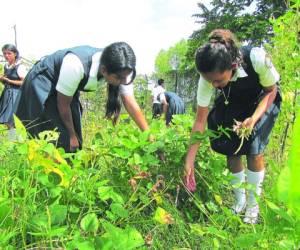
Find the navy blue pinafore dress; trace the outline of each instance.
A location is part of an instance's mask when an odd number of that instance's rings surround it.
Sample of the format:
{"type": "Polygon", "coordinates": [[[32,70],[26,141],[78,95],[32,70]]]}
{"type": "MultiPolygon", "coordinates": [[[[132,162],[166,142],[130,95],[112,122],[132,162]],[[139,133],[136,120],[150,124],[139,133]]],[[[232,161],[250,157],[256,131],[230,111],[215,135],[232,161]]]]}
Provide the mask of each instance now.
{"type": "MultiPolygon", "coordinates": [[[[259,81],[259,77],[252,65],[250,57],[250,52],[252,48],[249,46],[241,47],[241,51],[243,56],[243,62],[242,66],[248,76],[247,77],[239,78],[235,82],[231,82],[223,89],[224,95],[219,95],[215,100],[213,107],[208,116],[208,127],[210,130],[217,131],[219,127],[232,129],[235,120],[239,121],[243,121],[248,117],[252,116],[264,94],[263,88],[259,81]],[[226,105],[224,94],[230,102],[226,105]],[[230,87],[230,95],[228,95],[229,91],[230,87]]],[[[273,103],[256,124],[254,127],[249,139],[244,141],[243,146],[236,155],[255,155],[260,154],[263,152],[269,141],[269,136],[274,125],[280,110],[281,98],[279,87],[278,88],[277,94],[273,103]]],[[[234,131],[229,131],[228,133],[230,137],[224,134],[217,138],[210,138],[210,141],[212,149],[217,152],[229,156],[233,156],[239,146],[241,141],[234,131]]]]}
{"type": "Polygon", "coordinates": [[[68,53],[73,53],[79,58],[83,65],[84,71],[84,75],[74,95],[70,106],[72,114],[74,127],[76,133],[80,144],[80,149],[82,146],[82,130],[81,125],[82,107],[79,100],[80,91],[85,91],[84,88],[88,81],[90,69],[92,64],[92,56],[101,49],[95,48],[88,46],[80,46],[62,50],[60,50],[43,58],[35,64],[27,75],[22,86],[22,91],[19,97],[16,115],[22,120],[30,134],[36,137],[41,131],[50,130],[57,128],[60,135],[57,144],[58,147],[63,147],[67,153],[70,151],[70,140],[68,132],[63,122],[60,117],[57,105],[57,95],[56,86],[59,76],[60,70],[64,56],[68,53]]]}
{"type": "Polygon", "coordinates": [[[164,93],[167,103],[168,103],[168,107],[166,115],[166,125],[168,125],[172,120],[172,116],[178,114],[184,114],[185,112],[185,106],[183,101],[176,93],[172,92],[166,92],[164,93]]]}
{"type": "MultiPolygon", "coordinates": [[[[15,125],[14,124],[13,117],[16,101],[20,91],[20,86],[14,85],[7,82],[4,83],[5,86],[1,95],[0,100],[0,123],[4,124],[8,124],[11,126],[15,125]]],[[[8,79],[13,80],[21,80],[17,73],[17,69],[20,64],[19,64],[14,67],[10,68],[6,67],[4,69],[4,73],[8,79]]]]}

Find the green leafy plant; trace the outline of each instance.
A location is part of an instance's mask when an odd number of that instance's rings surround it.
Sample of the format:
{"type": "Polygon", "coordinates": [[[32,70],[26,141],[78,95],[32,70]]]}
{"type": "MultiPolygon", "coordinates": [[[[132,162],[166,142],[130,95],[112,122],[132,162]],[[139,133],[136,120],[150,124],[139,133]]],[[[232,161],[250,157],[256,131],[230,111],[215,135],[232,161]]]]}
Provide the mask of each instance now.
{"type": "Polygon", "coordinates": [[[242,122],[235,120],[234,119],[235,124],[234,122],[233,128],[232,130],[237,134],[240,140],[240,143],[238,147],[234,153],[234,155],[238,153],[242,147],[245,139],[248,140],[251,134],[251,129],[246,127],[242,127],[242,122]]]}

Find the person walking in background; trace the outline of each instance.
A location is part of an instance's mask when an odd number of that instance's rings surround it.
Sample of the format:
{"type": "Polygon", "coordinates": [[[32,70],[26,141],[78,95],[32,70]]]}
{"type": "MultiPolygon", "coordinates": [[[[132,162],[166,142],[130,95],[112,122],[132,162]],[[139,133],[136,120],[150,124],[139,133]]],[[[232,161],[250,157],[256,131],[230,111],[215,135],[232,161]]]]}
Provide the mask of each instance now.
{"type": "Polygon", "coordinates": [[[14,44],[7,44],[2,47],[2,52],[4,57],[7,62],[4,67],[4,74],[0,76],[0,80],[4,85],[4,89],[1,95],[0,100],[0,123],[4,124],[8,127],[9,131],[9,138],[13,137],[14,131],[13,126],[14,128],[13,112],[14,114],[14,106],[16,102],[17,97],[20,91],[20,88],[27,73],[27,69],[22,63],[20,59],[19,52],[14,44]]]}
{"type": "Polygon", "coordinates": [[[152,111],[152,119],[160,117],[163,111],[162,109],[162,105],[158,99],[159,94],[165,92],[164,83],[164,79],[159,79],[156,86],[153,88],[152,93],[152,104],[153,102],[152,111]]]}
{"type": "Polygon", "coordinates": [[[176,93],[172,92],[164,92],[160,94],[159,93],[158,99],[159,101],[162,105],[163,114],[165,114],[166,125],[168,126],[172,120],[172,116],[178,114],[184,114],[185,112],[185,106],[183,101],[176,93]]]}
{"type": "Polygon", "coordinates": [[[105,80],[108,84],[108,96],[106,106],[106,117],[112,119],[114,124],[117,122],[121,110],[120,95],[126,109],[141,130],[143,131],[148,129],[148,125],[134,97],[133,88],[133,84],[136,74],[136,58],[133,50],[126,42],[115,42],[103,49],[96,48],[88,46],[80,46],[56,51],[54,53],[43,58],[34,65],[28,74],[24,82],[17,109],[16,114],[25,124],[32,135],[37,136],[39,132],[46,130],[52,130],[57,128],[59,133],[58,146],[63,147],[66,152],[72,152],[82,148],[82,135],[81,120],[82,110],[79,98],[80,91],[96,91],[98,84],[104,84],[105,80]]]}
{"type": "MultiPolygon", "coordinates": [[[[197,100],[198,104],[196,118],[192,131],[204,132],[207,121],[208,128],[217,132],[219,126],[232,129],[234,127],[236,131],[247,130],[251,132],[249,139],[245,141],[237,153],[241,140],[234,131],[229,132],[230,138],[225,135],[210,140],[212,149],[217,152],[226,155],[228,168],[232,172],[235,197],[235,203],[232,209],[234,213],[238,214],[245,211],[244,223],[257,223],[259,216],[259,207],[255,197],[261,194],[263,181],[265,173],[265,166],[263,153],[268,143],[270,133],[280,110],[281,98],[278,86],[279,76],[270,59],[263,48],[246,46],[239,49],[234,35],[228,30],[219,29],[213,31],[209,36],[209,42],[198,49],[196,53],[196,66],[200,76],[198,85],[197,100]],[[244,187],[245,177],[242,155],[246,155],[247,165],[246,178],[248,183],[254,186],[254,191],[250,190],[247,199],[244,187]],[[209,111],[209,103],[214,91],[218,92],[213,108],[209,111]]],[[[189,146],[185,163],[185,179],[187,188],[195,191],[194,162],[200,142],[189,146]]]]}

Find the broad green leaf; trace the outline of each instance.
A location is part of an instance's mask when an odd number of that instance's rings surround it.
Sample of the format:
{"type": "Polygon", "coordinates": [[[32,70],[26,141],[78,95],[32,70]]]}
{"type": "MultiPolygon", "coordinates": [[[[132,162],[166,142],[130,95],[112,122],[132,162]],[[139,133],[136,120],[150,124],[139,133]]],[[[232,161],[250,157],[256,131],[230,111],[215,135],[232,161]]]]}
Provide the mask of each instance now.
{"type": "Polygon", "coordinates": [[[21,121],[18,117],[14,115],[14,120],[17,136],[18,134],[18,139],[25,140],[27,136],[26,128],[24,126],[21,121]]]}
{"type": "Polygon", "coordinates": [[[223,202],[221,196],[220,196],[216,194],[214,194],[214,197],[216,201],[219,205],[222,205],[223,202]]]}
{"type": "Polygon", "coordinates": [[[113,192],[111,196],[112,200],[117,203],[124,204],[124,198],[123,200],[122,196],[115,192],[113,192]]]}
{"type": "Polygon", "coordinates": [[[50,236],[52,237],[57,236],[64,236],[67,231],[68,227],[66,226],[63,226],[59,227],[51,227],[50,229],[46,230],[42,230],[39,232],[29,232],[30,235],[39,236],[47,236],[45,237],[50,236]]]}
{"type": "Polygon", "coordinates": [[[137,165],[141,164],[143,162],[141,156],[139,154],[135,153],[134,153],[133,157],[134,161],[134,164],[137,165]]]}
{"type": "Polygon", "coordinates": [[[144,155],[142,159],[143,165],[142,164],[142,169],[145,171],[147,168],[144,166],[152,166],[159,165],[160,163],[160,162],[157,157],[152,155],[147,152],[148,153],[144,155]]]}
{"type": "Polygon", "coordinates": [[[117,203],[112,203],[110,207],[112,212],[116,215],[117,215],[122,218],[127,218],[128,216],[128,212],[121,204],[117,203]]]}
{"type": "Polygon", "coordinates": [[[49,235],[53,236],[51,237],[55,236],[59,236],[59,237],[67,235],[68,226],[67,228],[67,226],[64,226],[60,227],[51,227],[51,230],[49,231],[49,235]]]}
{"type": "Polygon", "coordinates": [[[65,220],[67,215],[67,206],[63,205],[51,205],[50,207],[50,211],[51,221],[52,225],[62,224],[65,220]]]}
{"type": "Polygon", "coordinates": [[[102,186],[98,188],[98,194],[101,200],[105,201],[111,198],[113,193],[113,188],[108,186],[102,186]]]}
{"type": "Polygon", "coordinates": [[[72,205],[69,207],[69,212],[72,213],[79,213],[80,212],[80,208],[78,206],[72,205]]]}
{"type": "Polygon", "coordinates": [[[117,203],[121,203],[122,204],[124,203],[124,199],[120,195],[115,192],[114,191],[112,187],[103,186],[98,188],[98,194],[101,200],[105,201],[109,199],[111,199],[117,203]]]}
{"type": "Polygon", "coordinates": [[[189,224],[190,228],[191,228],[191,232],[197,234],[201,236],[203,236],[205,233],[203,229],[203,228],[204,227],[199,224],[189,224]]]}
{"type": "Polygon", "coordinates": [[[122,143],[125,148],[132,150],[136,149],[139,145],[132,140],[125,138],[120,138],[120,143],[122,143]]]}
{"type": "Polygon", "coordinates": [[[220,243],[218,239],[217,238],[213,238],[213,241],[214,249],[219,249],[220,247],[220,243]]]}
{"type": "Polygon", "coordinates": [[[117,217],[115,214],[108,210],[106,210],[105,213],[108,219],[112,220],[110,221],[114,221],[118,218],[117,217]]]}
{"type": "Polygon", "coordinates": [[[158,194],[159,193],[154,193],[153,196],[157,204],[159,205],[163,204],[163,199],[162,195],[158,194]]]}
{"type": "Polygon", "coordinates": [[[277,206],[277,205],[270,201],[266,200],[266,203],[271,210],[286,220],[292,224],[295,222],[293,218],[285,211],[281,208],[277,206]]]}
{"type": "Polygon", "coordinates": [[[130,157],[131,156],[131,152],[128,151],[122,148],[123,149],[117,148],[113,148],[113,153],[114,151],[115,155],[123,159],[126,159],[130,157]]]}
{"type": "Polygon", "coordinates": [[[97,246],[102,250],[107,250],[111,249],[118,250],[122,250],[127,249],[125,250],[135,249],[144,245],[144,240],[140,233],[134,228],[127,226],[124,229],[117,227],[110,223],[106,221],[102,221],[101,223],[105,229],[106,233],[99,238],[97,240],[97,246]]]}
{"type": "Polygon", "coordinates": [[[32,226],[32,232],[28,232],[31,233],[45,233],[45,229],[47,229],[49,227],[48,222],[48,217],[46,213],[46,211],[39,211],[29,220],[32,226]]]}
{"type": "Polygon", "coordinates": [[[206,227],[207,234],[208,233],[209,233],[218,237],[225,240],[227,238],[227,234],[226,231],[217,229],[216,227],[210,226],[211,227],[206,227]]]}
{"type": "Polygon", "coordinates": [[[91,241],[87,240],[83,242],[78,242],[76,245],[76,249],[81,250],[95,250],[94,244],[91,241]]]}
{"type": "Polygon", "coordinates": [[[56,186],[60,184],[62,180],[61,174],[60,176],[58,173],[54,172],[49,172],[48,175],[48,179],[50,183],[56,186]]]}
{"type": "Polygon", "coordinates": [[[81,228],[85,231],[88,232],[95,232],[97,231],[99,226],[98,219],[95,213],[90,213],[83,217],[83,218],[80,223],[81,228]]]}
{"type": "Polygon", "coordinates": [[[164,147],[164,143],[160,141],[156,141],[148,145],[147,146],[146,148],[145,146],[145,151],[148,153],[152,153],[164,147]]]}
{"type": "Polygon", "coordinates": [[[17,149],[18,153],[20,153],[22,155],[27,155],[28,154],[28,150],[29,148],[27,144],[20,144],[22,145],[18,145],[17,149]]]}
{"type": "Polygon", "coordinates": [[[262,236],[261,234],[253,233],[249,233],[247,234],[243,234],[236,237],[235,240],[238,246],[242,248],[249,248],[253,246],[262,236]]]}
{"type": "Polygon", "coordinates": [[[58,186],[51,188],[50,190],[50,194],[52,198],[55,198],[59,196],[59,194],[60,196],[63,190],[61,187],[56,187],[58,186]]]}
{"type": "Polygon", "coordinates": [[[296,244],[293,240],[289,239],[283,239],[285,240],[281,240],[278,245],[280,249],[285,250],[296,249],[296,244]]]}
{"type": "Polygon", "coordinates": [[[90,240],[76,239],[69,242],[68,242],[67,246],[67,250],[95,250],[94,244],[90,240]]]}

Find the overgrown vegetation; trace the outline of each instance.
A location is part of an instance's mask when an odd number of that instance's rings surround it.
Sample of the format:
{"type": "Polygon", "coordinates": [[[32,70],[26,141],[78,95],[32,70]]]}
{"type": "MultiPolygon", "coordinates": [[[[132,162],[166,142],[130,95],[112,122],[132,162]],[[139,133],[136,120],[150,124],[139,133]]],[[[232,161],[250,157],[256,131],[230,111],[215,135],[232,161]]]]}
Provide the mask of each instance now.
{"type": "MultiPolygon", "coordinates": [[[[243,224],[241,218],[233,215],[228,208],[232,201],[230,180],[223,157],[210,151],[207,138],[197,157],[198,164],[196,176],[198,185],[196,194],[189,194],[184,188],[181,181],[183,160],[189,139],[189,133],[193,120],[191,116],[175,116],[175,124],[170,128],[166,128],[161,120],[153,122],[150,133],[155,134],[156,140],[152,144],[148,140],[149,133],[142,133],[135,129],[135,125],[124,117],[119,125],[114,128],[110,122],[101,120],[94,128],[95,135],[85,149],[73,155],[65,154],[46,141],[55,138],[54,133],[44,133],[41,140],[28,139],[11,142],[4,140],[0,148],[1,158],[1,169],[0,242],[2,248],[21,249],[46,248],[89,249],[170,249],[174,248],[203,249],[219,248],[224,249],[262,248],[275,249],[278,245],[287,246],[298,246],[300,229],[296,219],[284,207],[276,205],[276,199],[267,192],[262,203],[262,223],[254,227],[243,224]]],[[[18,130],[24,135],[23,129],[18,125],[18,130]]],[[[4,129],[1,136],[6,136],[4,129]]]]}
{"type": "MultiPolygon", "coordinates": [[[[282,109],[266,153],[268,174],[264,183],[264,193],[260,201],[261,213],[261,223],[253,226],[244,224],[241,217],[233,215],[229,209],[232,200],[230,180],[224,157],[213,152],[208,145],[207,133],[202,137],[204,141],[198,153],[196,170],[197,190],[194,194],[188,192],[182,184],[183,162],[190,138],[190,132],[194,117],[189,114],[175,117],[173,126],[166,128],[163,120],[151,121],[151,131],[141,133],[126,115],[122,115],[120,122],[115,128],[110,122],[103,119],[103,110],[105,98],[104,90],[84,95],[83,102],[85,109],[83,123],[85,138],[84,149],[76,154],[66,154],[49,142],[57,137],[52,131],[43,133],[40,140],[26,138],[26,132],[20,123],[16,122],[19,135],[18,140],[12,142],[7,140],[7,132],[4,127],[0,129],[1,142],[0,151],[0,249],[165,249],[300,249],[299,194],[299,115],[296,122],[297,112],[299,108],[300,59],[299,52],[299,16],[300,0],[291,3],[289,10],[283,15],[272,21],[274,36],[268,49],[281,76],[281,87],[283,99],[282,109]],[[150,133],[156,137],[154,143],[148,140],[150,133]]],[[[150,94],[147,90],[147,81],[141,77],[136,80],[137,98],[150,121],[150,94]]],[[[156,62],[161,65],[160,76],[172,73],[167,59],[156,62]]],[[[186,43],[182,41],[179,47],[186,51],[186,43]]],[[[181,50],[175,46],[173,51],[181,50]]]]}

